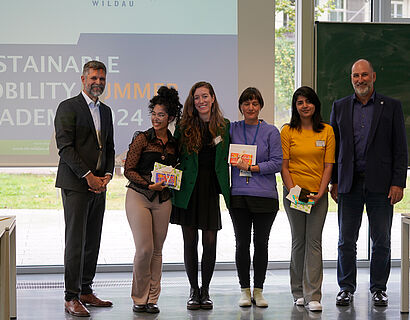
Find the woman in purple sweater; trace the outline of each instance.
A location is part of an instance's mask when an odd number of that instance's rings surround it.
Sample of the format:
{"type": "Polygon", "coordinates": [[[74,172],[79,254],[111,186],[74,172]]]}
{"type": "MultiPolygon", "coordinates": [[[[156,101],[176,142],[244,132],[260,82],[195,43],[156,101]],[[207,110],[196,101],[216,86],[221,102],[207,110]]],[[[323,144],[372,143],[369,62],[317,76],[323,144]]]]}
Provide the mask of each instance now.
{"type": "Polygon", "coordinates": [[[268,124],[259,118],[259,113],[264,104],[262,96],[258,89],[250,87],[243,91],[239,99],[239,109],[245,120],[232,123],[230,128],[231,144],[257,145],[255,165],[250,165],[244,161],[239,160],[237,164],[232,164],[231,177],[232,182],[231,193],[231,202],[230,213],[234,228],[236,241],[236,264],[241,290],[241,297],[238,303],[242,307],[248,307],[252,305],[252,301],[259,307],[267,307],[268,305],[262,294],[268,260],[268,241],[271,228],[279,207],[275,173],[280,172],[282,163],[282,150],[279,130],[274,126],[268,124]],[[253,257],[254,277],[254,285],[253,295],[251,299],[250,280],[250,246],[252,225],[254,230],[254,253],[253,257]]]}

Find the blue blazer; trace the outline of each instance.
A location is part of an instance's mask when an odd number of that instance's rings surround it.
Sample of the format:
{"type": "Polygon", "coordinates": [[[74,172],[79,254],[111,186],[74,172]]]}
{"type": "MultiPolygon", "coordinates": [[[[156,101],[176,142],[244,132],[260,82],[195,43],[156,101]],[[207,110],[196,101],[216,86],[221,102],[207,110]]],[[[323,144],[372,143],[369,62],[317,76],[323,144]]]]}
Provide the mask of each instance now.
{"type": "MultiPolygon", "coordinates": [[[[366,159],[365,178],[365,184],[368,191],[373,192],[388,193],[391,186],[406,187],[407,166],[408,162],[406,135],[403,112],[400,101],[375,93],[374,110],[372,122],[368,138],[365,155],[366,159]]],[[[353,126],[353,104],[354,94],[333,102],[330,122],[333,128],[335,135],[336,143],[335,166],[334,164],[331,184],[338,183],[338,193],[348,193],[352,186],[354,170],[354,149],[353,126]]]]}

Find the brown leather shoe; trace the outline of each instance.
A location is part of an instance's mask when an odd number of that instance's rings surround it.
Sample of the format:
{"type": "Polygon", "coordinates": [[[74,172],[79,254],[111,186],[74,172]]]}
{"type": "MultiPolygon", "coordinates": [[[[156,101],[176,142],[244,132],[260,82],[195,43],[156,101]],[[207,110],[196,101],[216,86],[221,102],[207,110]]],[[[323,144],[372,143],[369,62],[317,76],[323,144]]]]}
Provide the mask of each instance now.
{"type": "Polygon", "coordinates": [[[94,293],[89,293],[91,294],[84,294],[80,295],[80,300],[84,305],[87,304],[94,307],[110,307],[114,304],[111,301],[107,300],[102,300],[97,297],[94,293]]]}
{"type": "Polygon", "coordinates": [[[81,317],[88,317],[90,316],[90,312],[87,309],[79,300],[75,299],[70,301],[65,301],[65,311],[70,314],[74,316],[81,317]]]}

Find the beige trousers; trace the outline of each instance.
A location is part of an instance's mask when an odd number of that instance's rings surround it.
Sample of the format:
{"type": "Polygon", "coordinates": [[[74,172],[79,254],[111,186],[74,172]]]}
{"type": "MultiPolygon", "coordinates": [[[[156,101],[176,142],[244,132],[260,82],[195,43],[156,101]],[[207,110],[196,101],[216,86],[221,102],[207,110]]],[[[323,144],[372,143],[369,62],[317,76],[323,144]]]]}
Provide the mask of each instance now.
{"type": "Polygon", "coordinates": [[[131,294],[134,304],[142,305],[149,303],[157,303],[161,289],[160,283],[162,272],[162,249],[167,233],[172,205],[170,200],[160,203],[157,197],[151,202],[143,195],[129,188],[127,189],[125,205],[127,218],[132,232],[136,249],[134,259],[132,289],[131,294]]]}

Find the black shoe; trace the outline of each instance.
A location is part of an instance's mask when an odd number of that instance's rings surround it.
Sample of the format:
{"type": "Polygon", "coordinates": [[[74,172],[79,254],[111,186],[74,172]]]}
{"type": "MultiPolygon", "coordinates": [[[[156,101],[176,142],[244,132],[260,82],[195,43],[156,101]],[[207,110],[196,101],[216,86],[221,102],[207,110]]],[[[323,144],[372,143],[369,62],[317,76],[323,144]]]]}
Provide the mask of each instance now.
{"type": "Polygon", "coordinates": [[[134,304],[132,310],[133,308],[133,311],[138,313],[145,312],[146,312],[147,308],[146,310],[146,305],[138,305],[134,304]]]}
{"type": "Polygon", "coordinates": [[[380,290],[376,290],[378,291],[373,292],[372,301],[373,299],[374,306],[387,306],[388,304],[388,297],[385,291],[380,290]]]}
{"type": "Polygon", "coordinates": [[[201,305],[200,300],[200,292],[198,287],[197,289],[191,288],[190,291],[190,296],[188,301],[187,302],[187,309],[190,310],[196,310],[200,309],[201,305]]]}
{"type": "Polygon", "coordinates": [[[148,303],[146,306],[146,312],[149,313],[159,313],[160,311],[157,304],[152,303],[148,303]]]}
{"type": "Polygon", "coordinates": [[[350,304],[353,300],[353,294],[350,292],[346,290],[343,290],[339,292],[336,298],[336,305],[341,306],[349,306],[350,304]]]}
{"type": "Polygon", "coordinates": [[[200,293],[200,307],[203,309],[212,309],[213,307],[213,303],[209,295],[209,288],[201,288],[200,293]]]}

